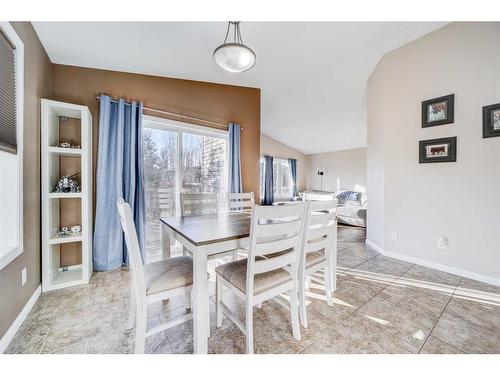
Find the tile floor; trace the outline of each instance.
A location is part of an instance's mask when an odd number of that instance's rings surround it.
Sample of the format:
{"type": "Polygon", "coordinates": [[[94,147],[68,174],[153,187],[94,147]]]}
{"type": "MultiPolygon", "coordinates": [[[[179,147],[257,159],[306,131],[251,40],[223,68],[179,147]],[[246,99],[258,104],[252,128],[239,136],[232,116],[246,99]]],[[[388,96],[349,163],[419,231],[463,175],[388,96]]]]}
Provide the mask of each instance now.
{"type": "MultiPolygon", "coordinates": [[[[255,353],[500,353],[500,288],[431,269],[381,256],[364,246],[365,230],[349,227],[339,227],[338,284],[333,307],[329,307],[324,300],[321,283],[313,281],[308,296],[309,329],[302,329],[302,341],[292,339],[289,312],[274,301],[265,302],[261,309],[255,309],[255,353]]],[[[7,353],[128,353],[133,351],[134,331],[125,329],[128,300],[128,270],[94,274],[89,285],[81,286],[43,294],[34,307],[7,349],[7,353]]],[[[188,322],[148,338],[146,346],[146,353],[192,353],[192,323],[188,322]]],[[[209,340],[209,353],[241,353],[245,351],[245,337],[228,319],[219,330],[215,328],[213,294],[213,274],[211,280],[211,336],[209,340]]],[[[164,303],[159,303],[150,307],[148,324],[155,325],[169,318],[185,314],[184,301],[179,297],[164,303]]],[[[226,303],[244,315],[243,306],[227,293],[226,303]]]]}

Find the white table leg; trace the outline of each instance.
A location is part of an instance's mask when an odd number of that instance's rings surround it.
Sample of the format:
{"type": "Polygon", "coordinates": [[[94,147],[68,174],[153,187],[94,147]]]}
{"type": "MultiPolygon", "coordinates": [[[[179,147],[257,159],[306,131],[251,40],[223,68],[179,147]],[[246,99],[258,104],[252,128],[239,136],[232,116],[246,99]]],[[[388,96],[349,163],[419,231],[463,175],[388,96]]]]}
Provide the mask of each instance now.
{"type": "Polygon", "coordinates": [[[199,247],[192,250],[193,256],[193,289],[192,294],[193,314],[194,354],[206,354],[208,351],[208,345],[209,319],[206,318],[209,316],[209,297],[207,273],[207,254],[206,249],[202,247],[199,247]]]}
{"type": "Polygon", "coordinates": [[[161,223],[161,244],[163,256],[163,259],[170,259],[171,255],[170,235],[169,235],[165,224],[161,223]]]}

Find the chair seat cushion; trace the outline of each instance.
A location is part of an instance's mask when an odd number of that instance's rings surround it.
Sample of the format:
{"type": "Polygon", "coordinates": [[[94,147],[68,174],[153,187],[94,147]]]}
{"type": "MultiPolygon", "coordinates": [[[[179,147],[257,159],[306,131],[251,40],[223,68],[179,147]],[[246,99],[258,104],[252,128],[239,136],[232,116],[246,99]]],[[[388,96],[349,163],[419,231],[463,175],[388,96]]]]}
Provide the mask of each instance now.
{"type": "Polygon", "coordinates": [[[147,295],[157,293],[176,288],[192,285],[193,281],[193,265],[192,258],[187,256],[182,256],[144,265],[144,272],[146,292],[147,295]]]}
{"type": "MultiPolygon", "coordinates": [[[[244,293],[246,292],[247,259],[241,259],[241,260],[230,262],[216,267],[215,272],[228,282],[244,293]]],[[[290,275],[285,269],[278,269],[273,271],[257,274],[255,275],[254,282],[254,295],[259,294],[288,281],[292,280],[290,275]]],[[[263,257],[256,257],[256,261],[267,260],[263,257]]]]}

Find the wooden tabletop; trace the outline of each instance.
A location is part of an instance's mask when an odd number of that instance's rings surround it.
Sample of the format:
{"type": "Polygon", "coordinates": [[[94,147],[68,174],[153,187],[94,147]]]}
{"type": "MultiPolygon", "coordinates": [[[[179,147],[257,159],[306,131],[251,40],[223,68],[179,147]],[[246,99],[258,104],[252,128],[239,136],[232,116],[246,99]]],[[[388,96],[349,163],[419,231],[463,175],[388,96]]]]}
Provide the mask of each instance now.
{"type": "Polygon", "coordinates": [[[244,238],[249,236],[251,215],[250,213],[227,213],[229,214],[207,215],[180,217],[164,217],[160,219],[162,223],[170,228],[185,238],[196,246],[211,244],[230,240],[244,238]]]}

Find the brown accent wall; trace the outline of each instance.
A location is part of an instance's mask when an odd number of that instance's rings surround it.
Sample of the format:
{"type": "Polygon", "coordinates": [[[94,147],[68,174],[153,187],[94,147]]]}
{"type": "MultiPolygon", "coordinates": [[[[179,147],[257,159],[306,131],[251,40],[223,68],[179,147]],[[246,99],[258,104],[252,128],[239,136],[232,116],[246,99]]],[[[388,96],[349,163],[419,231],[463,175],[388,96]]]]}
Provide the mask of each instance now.
{"type": "MultiPolygon", "coordinates": [[[[54,64],[53,69],[53,99],[88,106],[93,116],[93,147],[94,195],[95,197],[95,171],[97,159],[98,140],[99,104],[95,97],[104,92],[116,99],[120,97],[129,100],[142,101],[146,107],[172,112],[222,123],[236,122],[244,128],[241,137],[241,156],[242,176],[244,191],[254,191],[258,199],[259,191],[260,120],[260,89],[226,85],[137,74],[68,66],[54,64]]],[[[75,253],[69,249],[61,254],[61,263],[71,264],[75,253]]]]}
{"type": "Polygon", "coordinates": [[[33,28],[29,22],[11,22],[12,25],[24,44],[24,137],[23,172],[24,184],[24,252],[0,271],[0,337],[3,336],[41,282],[40,194],[40,98],[51,97],[52,73],[52,65],[33,28]],[[27,283],[21,287],[21,269],[27,267],[27,283]]]}

